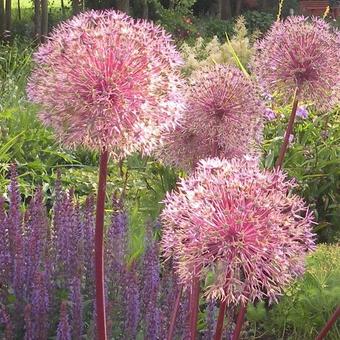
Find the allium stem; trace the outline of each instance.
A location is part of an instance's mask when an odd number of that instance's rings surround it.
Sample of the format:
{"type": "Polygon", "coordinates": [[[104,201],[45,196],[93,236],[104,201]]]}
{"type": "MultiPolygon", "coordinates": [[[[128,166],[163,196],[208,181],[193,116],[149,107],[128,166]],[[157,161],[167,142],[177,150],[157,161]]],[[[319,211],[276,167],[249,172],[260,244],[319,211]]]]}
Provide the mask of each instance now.
{"type": "Polygon", "coordinates": [[[194,340],[196,339],[197,329],[198,311],[199,305],[199,301],[200,283],[199,278],[197,274],[199,269],[195,268],[194,275],[193,279],[192,280],[190,297],[189,308],[189,318],[190,340],[194,340]]]}
{"type": "Polygon", "coordinates": [[[326,336],[336,321],[340,316],[340,306],[338,306],[333,314],[316,338],[316,340],[321,340],[325,339],[326,336]]]}
{"type": "Polygon", "coordinates": [[[277,160],[275,166],[276,169],[281,169],[283,164],[284,158],[288,147],[289,141],[290,136],[293,130],[294,123],[297,109],[298,105],[298,95],[297,97],[298,92],[298,88],[296,88],[293,101],[293,105],[291,113],[288,124],[286,130],[283,143],[281,146],[278,159],[277,160]]]}
{"type": "Polygon", "coordinates": [[[241,303],[240,309],[238,315],[236,324],[234,332],[232,338],[232,340],[238,340],[240,336],[241,330],[244,322],[244,318],[246,313],[247,305],[241,303]]]}
{"type": "Polygon", "coordinates": [[[172,340],[176,322],[176,320],[179,308],[182,295],[183,291],[183,285],[180,285],[178,291],[176,298],[176,299],[172,312],[171,316],[169,329],[168,331],[167,340],[172,340]]]}
{"type": "Polygon", "coordinates": [[[223,329],[224,319],[226,308],[226,304],[227,304],[226,300],[222,300],[224,301],[221,301],[218,318],[217,322],[215,335],[214,340],[220,340],[222,339],[223,329]]]}
{"type": "Polygon", "coordinates": [[[104,149],[100,156],[99,178],[97,199],[96,214],[95,241],[95,263],[96,285],[96,316],[97,334],[98,340],[106,340],[107,338],[106,326],[105,305],[104,282],[104,247],[103,245],[104,229],[105,194],[106,190],[107,168],[109,155],[108,151],[104,149]]]}

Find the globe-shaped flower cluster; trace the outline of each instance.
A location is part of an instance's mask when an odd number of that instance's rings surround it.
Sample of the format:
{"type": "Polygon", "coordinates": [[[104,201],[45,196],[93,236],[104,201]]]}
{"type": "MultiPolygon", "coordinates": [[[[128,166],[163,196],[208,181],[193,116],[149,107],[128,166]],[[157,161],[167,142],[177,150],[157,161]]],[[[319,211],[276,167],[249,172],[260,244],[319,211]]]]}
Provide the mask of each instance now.
{"type": "Polygon", "coordinates": [[[216,159],[201,160],[195,171],[189,178],[181,180],[176,191],[167,195],[161,218],[164,225],[162,243],[163,254],[167,258],[173,257],[176,269],[182,282],[189,285],[195,271],[201,277],[205,277],[207,273],[211,284],[206,288],[206,293],[209,298],[226,300],[228,304],[236,304],[266,298],[272,303],[281,292],[284,286],[303,273],[305,254],[314,248],[314,236],[312,232],[313,216],[302,199],[291,192],[295,184],[281,172],[260,170],[254,158],[233,159],[229,161],[216,159]]]}
{"type": "Polygon", "coordinates": [[[320,109],[329,109],[340,101],[340,32],[333,28],[323,20],[315,18],[297,17],[288,17],[285,21],[276,22],[262,40],[255,44],[256,52],[252,64],[252,68],[264,90],[280,96],[284,100],[290,100],[297,89],[297,100],[314,104],[320,109]]]}
{"type": "Polygon", "coordinates": [[[248,78],[237,68],[225,65],[216,65],[203,68],[193,73],[189,79],[186,91],[186,107],[183,118],[175,132],[166,133],[164,137],[164,144],[159,156],[167,163],[187,169],[193,169],[199,159],[210,157],[222,157],[227,158],[238,157],[252,153],[258,153],[258,146],[262,138],[263,120],[265,109],[263,104],[252,81],[248,78]]]}
{"type": "Polygon", "coordinates": [[[123,156],[138,150],[149,153],[158,143],[163,131],[174,128],[183,108],[181,96],[179,92],[182,82],[178,74],[178,68],[183,64],[170,38],[163,29],[143,20],[136,21],[125,14],[113,11],[91,11],[79,15],[60,25],[54,30],[46,43],[40,47],[34,58],[36,64],[28,85],[28,96],[32,101],[41,105],[43,109],[39,116],[45,124],[54,128],[63,143],[70,146],[81,144],[94,149],[106,149],[123,156]]]}

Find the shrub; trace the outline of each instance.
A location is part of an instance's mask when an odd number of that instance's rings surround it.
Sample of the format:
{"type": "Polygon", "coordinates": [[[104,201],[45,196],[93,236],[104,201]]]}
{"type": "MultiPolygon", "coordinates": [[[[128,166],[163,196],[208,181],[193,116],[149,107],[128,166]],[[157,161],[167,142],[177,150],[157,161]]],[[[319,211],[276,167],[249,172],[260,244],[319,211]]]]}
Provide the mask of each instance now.
{"type": "MultiPolygon", "coordinates": [[[[307,270],[303,278],[292,285],[287,289],[279,304],[275,306],[266,313],[262,304],[255,308],[251,307],[248,312],[248,319],[252,320],[253,326],[255,321],[264,320],[264,330],[275,336],[279,334],[281,339],[310,339],[315,338],[340,302],[340,291],[338,283],[340,279],[340,249],[339,245],[319,245],[316,252],[309,256],[308,261],[307,270]]],[[[328,335],[327,339],[337,339],[340,331],[339,324],[335,324],[328,335]]]]}
{"type": "Polygon", "coordinates": [[[231,36],[230,41],[225,41],[226,36],[224,34],[224,39],[220,40],[216,35],[210,40],[205,41],[203,38],[198,38],[193,46],[192,46],[187,43],[183,43],[181,47],[183,57],[185,61],[184,72],[189,73],[195,69],[201,68],[205,66],[217,64],[230,64],[235,66],[239,66],[239,61],[245,66],[247,65],[253,53],[253,50],[251,42],[254,38],[254,36],[249,36],[245,23],[244,17],[240,16],[236,21],[234,29],[235,30],[235,34],[231,36]],[[235,52],[240,61],[235,58],[235,52]]]}

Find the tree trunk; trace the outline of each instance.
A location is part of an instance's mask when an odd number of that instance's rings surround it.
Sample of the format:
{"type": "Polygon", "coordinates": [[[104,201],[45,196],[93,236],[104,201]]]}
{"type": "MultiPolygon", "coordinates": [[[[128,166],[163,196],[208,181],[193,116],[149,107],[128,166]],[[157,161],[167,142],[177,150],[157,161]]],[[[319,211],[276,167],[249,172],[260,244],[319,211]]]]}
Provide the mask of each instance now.
{"type": "Polygon", "coordinates": [[[5,13],[5,30],[10,31],[11,31],[11,0],[6,0],[5,13]]]}
{"type": "Polygon", "coordinates": [[[72,0],[72,11],[73,15],[74,15],[78,14],[81,10],[81,1],[79,0],[72,0]]]}
{"type": "Polygon", "coordinates": [[[48,33],[48,0],[41,0],[41,41],[43,42],[46,37],[48,33]]]}
{"type": "Polygon", "coordinates": [[[5,15],[4,0],[0,0],[0,39],[2,38],[4,33],[5,27],[5,15]]]}
{"type": "Polygon", "coordinates": [[[220,0],[220,17],[222,20],[226,20],[231,18],[232,17],[231,8],[231,4],[230,0],[220,0]]]}
{"type": "Polygon", "coordinates": [[[36,39],[40,41],[41,39],[41,1],[39,0],[34,0],[34,34],[36,39]]]}
{"type": "Polygon", "coordinates": [[[20,0],[17,0],[17,5],[18,9],[17,7],[18,13],[18,19],[21,20],[21,7],[20,0]]]}
{"type": "Polygon", "coordinates": [[[148,19],[149,15],[148,10],[148,0],[141,0],[141,14],[142,18],[147,19],[148,19]]]}
{"type": "Polygon", "coordinates": [[[129,13],[129,0],[117,0],[117,9],[127,13],[129,13]]]}
{"type": "Polygon", "coordinates": [[[240,15],[242,6],[242,0],[237,0],[236,3],[235,15],[238,16],[240,15]]]}

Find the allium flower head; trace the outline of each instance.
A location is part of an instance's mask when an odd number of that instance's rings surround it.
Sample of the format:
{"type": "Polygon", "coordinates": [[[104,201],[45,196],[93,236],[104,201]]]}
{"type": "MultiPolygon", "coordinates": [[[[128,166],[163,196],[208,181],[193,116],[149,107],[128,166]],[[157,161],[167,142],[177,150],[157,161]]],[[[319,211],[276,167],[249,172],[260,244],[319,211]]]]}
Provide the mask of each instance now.
{"type": "Polygon", "coordinates": [[[147,153],[157,144],[163,130],[173,128],[181,115],[182,105],[178,90],[181,82],[177,69],[182,63],[170,38],[163,29],[143,20],[136,21],[125,14],[113,11],[91,11],[79,15],[60,25],[54,30],[46,43],[40,47],[34,58],[36,65],[28,85],[28,97],[43,107],[40,117],[45,124],[54,128],[63,142],[71,146],[82,144],[92,148],[106,147],[115,153],[123,156],[137,150],[147,153]]]}
{"type": "Polygon", "coordinates": [[[284,21],[276,22],[262,40],[257,43],[255,56],[252,64],[253,70],[266,91],[280,95],[287,100],[291,100],[297,87],[298,90],[298,100],[306,102],[312,102],[321,109],[328,109],[340,100],[340,78],[339,74],[340,64],[340,33],[331,28],[324,20],[314,18],[310,19],[300,16],[288,18],[284,21]]]}
{"type": "Polygon", "coordinates": [[[202,158],[218,156],[228,158],[239,157],[247,153],[254,152],[262,137],[262,123],[265,108],[257,95],[256,90],[250,79],[246,78],[242,72],[236,68],[224,65],[216,65],[207,67],[193,73],[187,87],[187,108],[181,123],[174,133],[172,131],[166,134],[164,148],[160,156],[165,162],[186,168],[193,167],[193,163],[202,158]]]}
{"type": "Polygon", "coordinates": [[[271,301],[275,301],[285,285],[303,272],[305,253],[314,248],[314,236],[312,232],[313,216],[302,199],[291,192],[295,182],[287,180],[281,171],[263,171],[259,169],[255,158],[224,160],[216,159],[201,160],[196,170],[188,179],[184,179],[179,183],[178,191],[167,195],[164,209],[161,216],[164,227],[162,243],[163,254],[166,258],[173,257],[179,277],[184,284],[190,284],[195,267],[203,277],[210,269],[214,276],[213,283],[207,289],[206,293],[210,298],[227,300],[228,304],[252,301],[266,297],[271,301]]]}

